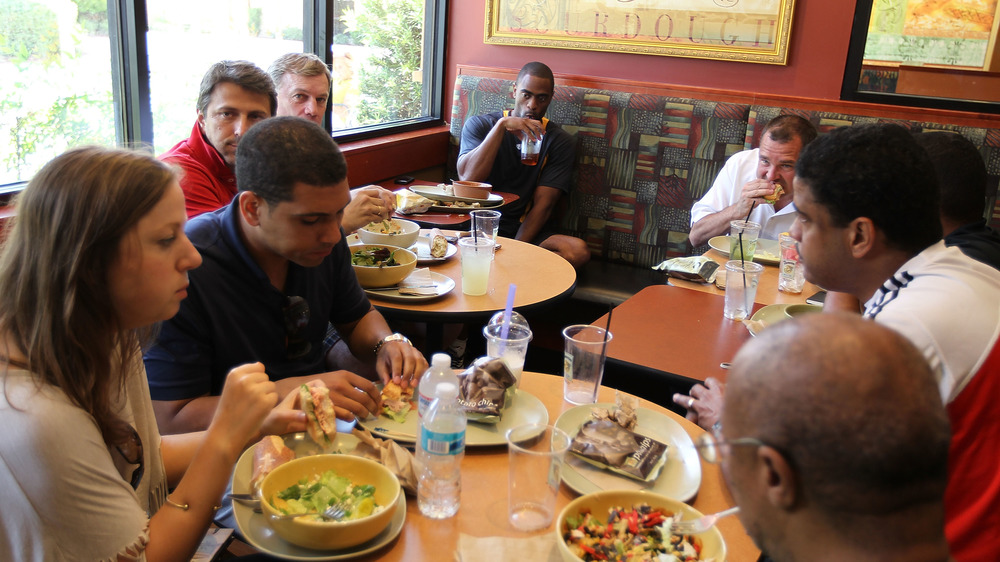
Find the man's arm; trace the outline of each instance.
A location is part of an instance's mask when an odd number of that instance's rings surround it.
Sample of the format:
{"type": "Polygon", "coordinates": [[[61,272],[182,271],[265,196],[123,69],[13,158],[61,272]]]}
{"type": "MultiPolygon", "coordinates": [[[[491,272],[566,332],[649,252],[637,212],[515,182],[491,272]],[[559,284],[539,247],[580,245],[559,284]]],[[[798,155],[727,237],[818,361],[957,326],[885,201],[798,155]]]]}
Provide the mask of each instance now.
{"type": "Polygon", "coordinates": [[[763,198],[774,193],[774,184],[768,180],[762,179],[753,179],[743,184],[739,190],[738,197],[735,202],[719,211],[700,218],[693,224],[688,238],[695,247],[705,243],[714,236],[729,234],[731,220],[745,220],[757,205],[768,204],[763,198]]]}
{"type": "Polygon", "coordinates": [[[463,145],[467,146],[471,145],[476,147],[458,156],[457,167],[460,179],[472,181],[485,181],[491,172],[499,149],[505,134],[509,131],[515,134],[527,134],[535,139],[544,132],[540,121],[510,116],[503,116],[495,123],[481,141],[477,138],[478,131],[466,131],[471,123],[467,122],[463,132],[463,145]]]}
{"type": "Polygon", "coordinates": [[[540,234],[556,206],[562,194],[560,190],[546,186],[539,186],[534,191],[531,209],[525,216],[516,236],[517,240],[530,243],[540,234]]]}
{"type": "Polygon", "coordinates": [[[210,424],[219,402],[219,396],[211,396],[205,395],[198,398],[166,401],[158,400],[152,400],[154,414],[161,434],[168,435],[193,432],[206,430],[210,424]]]}
{"type": "Polygon", "coordinates": [[[378,356],[374,356],[374,349],[377,343],[392,333],[381,314],[373,308],[360,319],[350,324],[337,324],[337,329],[347,344],[354,356],[360,360],[375,360],[376,371],[383,383],[391,379],[395,382],[404,386],[415,386],[421,375],[427,368],[427,361],[420,352],[410,344],[402,341],[387,342],[379,348],[378,356]]]}

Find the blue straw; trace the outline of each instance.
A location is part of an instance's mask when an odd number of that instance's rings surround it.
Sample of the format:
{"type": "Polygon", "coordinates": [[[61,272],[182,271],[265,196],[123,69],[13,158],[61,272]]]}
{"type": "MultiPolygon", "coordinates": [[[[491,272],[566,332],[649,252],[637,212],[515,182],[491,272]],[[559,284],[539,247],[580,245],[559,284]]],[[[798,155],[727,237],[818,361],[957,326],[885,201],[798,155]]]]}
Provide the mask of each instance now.
{"type": "Polygon", "coordinates": [[[508,296],[504,312],[504,315],[501,327],[499,350],[500,355],[502,355],[505,349],[507,339],[509,334],[509,330],[512,317],[512,309],[516,291],[516,285],[512,283],[509,285],[508,296]]]}

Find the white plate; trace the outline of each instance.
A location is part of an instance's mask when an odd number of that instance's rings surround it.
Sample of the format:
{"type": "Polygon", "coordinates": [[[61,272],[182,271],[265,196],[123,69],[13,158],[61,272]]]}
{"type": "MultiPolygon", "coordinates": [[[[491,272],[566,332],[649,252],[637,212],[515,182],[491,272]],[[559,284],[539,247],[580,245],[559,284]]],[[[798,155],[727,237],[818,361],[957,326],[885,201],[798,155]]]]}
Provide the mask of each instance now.
{"type": "MultiPolygon", "coordinates": [[[[335,550],[311,550],[288,543],[273,532],[262,514],[254,513],[253,509],[238,502],[233,502],[234,517],[238,528],[245,541],[260,551],[285,560],[306,561],[331,561],[344,560],[374,552],[392,542],[400,533],[404,524],[406,515],[405,494],[400,494],[396,511],[388,527],[371,540],[349,549],[335,550]]],[[[236,493],[249,493],[252,473],[253,446],[244,452],[236,464],[232,478],[232,490],[236,493]]],[[[296,457],[319,453],[318,446],[305,436],[305,432],[283,436],[286,444],[296,452],[296,457]]],[[[357,445],[358,439],[350,434],[338,433],[332,450],[344,452],[351,450],[357,445]]]]}
{"type": "Polygon", "coordinates": [[[385,300],[403,302],[418,302],[430,300],[440,297],[452,291],[456,286],[455,281],[445,275],[434,272],[429,272],[432,280],[435,286],[436,294],[422,295],[401,294],[396,290],[377,290],[365,289],[367,296],[385,300]]]}
{"type": "MultiPolygon", "coordinates": [[[[562,468],[562,480],[572,489],[581,495],[602,490],[625,489],[645,489],[681,501],[687,501],[696,494],[700,486],[702,473],[699,456],[690,437],[682,426],[665,414],[639,407],[637,425],[634,432],[657,440],[668,445],[668,457],[657,479],[651,483],[645,483],[600,469],[584,462],[571,453],[567,453],[567,461],[562,468]]],[[[575,437],[581,425],[589,419],[594,407],[614,409],[615,405],[608,402],[574,407],[566,411],[557,419],[555,426],[575,437]]]]}
{"type": "MultiPolygon", "coordinates": [[[[433,200],[451,202],[480,203],[484,207],[496,206],[503,203],[503,197],[494,193],[490,193],[486,199],[480,199],[455,196],[447,193],[443,188],[436,186],[414,186],[409,188],[413,192],[433,200]]],[[[458,212],[458,208],[439,206],[434,206],[436,207],[450,210],[458,212]]],[[[468,210],[473,210],[475,209],[464,208],[468,210]]]]}
{"type": "Polygon", "coordinates": [[[457,253],[457,247],[451,243],[447,243],[447,249],[444,257],[434,257],[430,256],[429,238],[425,237],[420,237],[411,249],[416,253],[418,264],[441,262],[450,258],[457,253]]]}
{"type": "MultiPolygon", "coordinates": [[[[778,240],[758,239],[753,261],[770,265],[780,265],[780,250],[778,240]]],[[[711,248],[729,257],[730,249],[730,238],[728,235],[712,237],[708,242],[711,248]]]]}
{"type": "MultiPolygon", "coordinates": [[[[466,431],[466,446],[489,446],[506,444],[505,434],[510,428],[526,424],[548,424],[548,412],[539,399],[527,392],[517,389],[511,405],[504,410],[500,421],[494,425],[469,421],[466,431]]],[[[415,442],[418,430],[418,414],[415,409],[410,411],[404,423],[399,423],[385,416],[372,417],[358,421],[358,425],[367,429],[377,436],[391,438],[400,442],[415,442]]]]}

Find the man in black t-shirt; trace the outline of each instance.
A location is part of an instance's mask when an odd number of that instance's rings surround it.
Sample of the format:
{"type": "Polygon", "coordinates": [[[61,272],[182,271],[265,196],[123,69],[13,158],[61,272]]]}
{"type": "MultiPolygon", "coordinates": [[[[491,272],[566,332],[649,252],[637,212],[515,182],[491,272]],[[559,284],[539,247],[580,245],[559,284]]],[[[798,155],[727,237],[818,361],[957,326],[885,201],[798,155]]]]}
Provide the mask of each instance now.
{"type": "Polygon", "coordinates": [[[500,234],[536,244],[557,253],[578,268],[588,261],[590,254],[585,242],[578,238],[550,233],[546,227],[560,197],[571,190],[575,142],[571,135],[544,117],[552,98],[554,78],[550,69],[542,63],[532,61],[522,68],[515,82],[515,102],[513,110],[470,117],[462,131],[460,152],[457,165],[461,180],[484,181],[493,185],[496,190],[517,194],[520,199],[501,208],[500,234]],[[520,157],[520,141],[525,137],[532,139],[543,138],[537,165],[522,164],[520,157]]]}

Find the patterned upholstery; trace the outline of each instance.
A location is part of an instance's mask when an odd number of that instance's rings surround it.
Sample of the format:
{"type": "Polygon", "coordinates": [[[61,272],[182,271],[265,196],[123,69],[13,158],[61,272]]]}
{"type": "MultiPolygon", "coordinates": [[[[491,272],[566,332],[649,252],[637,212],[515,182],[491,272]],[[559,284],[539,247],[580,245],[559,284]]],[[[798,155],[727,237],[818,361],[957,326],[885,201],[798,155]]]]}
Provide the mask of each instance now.
{"type": "MultiPolygon", "coordinates": [[[[577,137],[575,188],[559,220],[560,231],[585,239],[595,258],[647,268],[667,258],[702,252],[708,247],[692,248],[688,240],[691,205],[708,190],[729,155],[758,145],[761,126],[780,113],[796,113],[816,124],[821,134],[839,126],[887,121],[879,118],[758,105],[717,102],[558,85],[546,116],[577,137]]],[[[459,74],[455,86],[451,128],[453,164],[456,160],[461,128],[467,117],[513,107],[513,81],[459,74]]],[[[952,130],[963,134],[980,148],[989,171],[993,227],[1000,227],[1000,205],[995,204],[1000,177],[1000,130],[910,121],[894,121],[914,130],[952,130]]]]}

